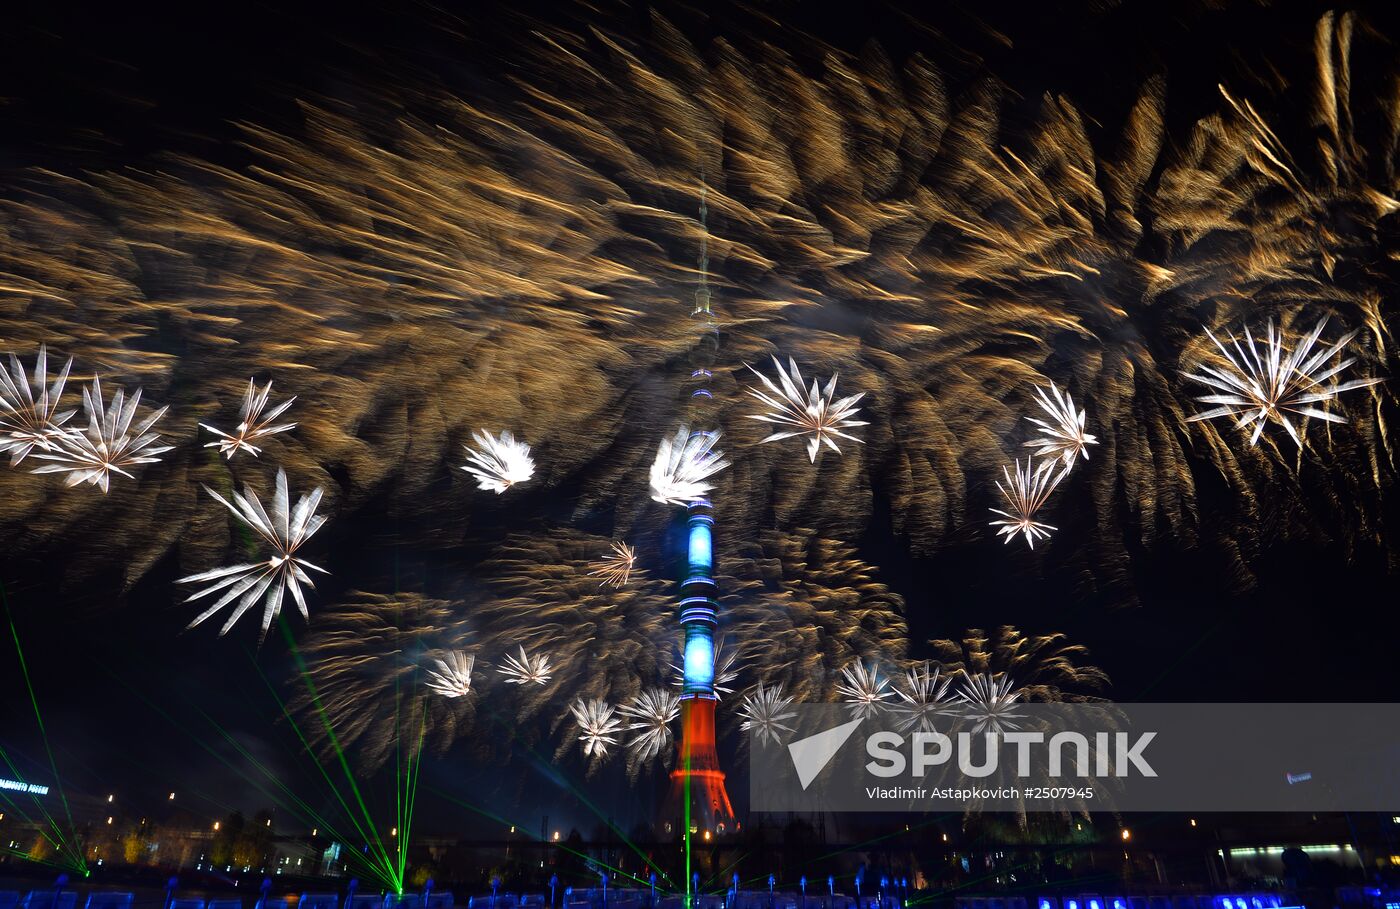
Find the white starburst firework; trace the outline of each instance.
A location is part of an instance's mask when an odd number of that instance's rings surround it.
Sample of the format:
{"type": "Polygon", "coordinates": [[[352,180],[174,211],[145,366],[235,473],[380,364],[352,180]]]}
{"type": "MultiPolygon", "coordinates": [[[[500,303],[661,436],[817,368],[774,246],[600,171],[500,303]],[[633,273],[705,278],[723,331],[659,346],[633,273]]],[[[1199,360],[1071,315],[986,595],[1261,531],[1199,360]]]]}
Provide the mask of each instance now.
{"type": "Polygon", "coordinates": [[[751,733],[762,743],[781,744],[781,734],[793,732],[793,728],[785,722],[795,717],[797,713],[790,709],[794,699],[784,696],[781,684],[769,688],[761,682],[753,692],[745,696],[740,711],[742,718],[740,728],[751,733]]]}
{"type": "Polygon", "coordinates": [[[518,655],[505,655],[503,666],[496,670],[506,676],[505,683],[522,685],[531,684],[545,685],[551,677],[551,663],[547,654],[530,654],[520,645],[518,655]]]}
{"type": "Polygon", "coordinates": [[[902,730],[931,731],[935,728],[935,720],[941,716],[953,715],[959,712],[956,700],[948,695],[953,680],[941,674],[940,668],[926,661],[920,666],[907,670],[902,684],[896,684],[895,692],[901,703],[895,704],[894,709],[900,718],[899,725],[902,730]]]}
{"type": "Polygon", "coordinates": [[[1014,710],[1020,699],[1020,691],[1016,689],[1010,677],[1003,674],[980,673],[970,674],[964,673],[955,699],[963,705],[963,716],[974,723],[974,733],[987,731],[997,733],[1018,728],[1014,721],[1024,716],[1014,710]]]}
{"type": "Polygon", "coordinates": [[[32,383],[25,375],[21,362],[13,353],[9,355],[10,371],[0,368],[0,453],[8,451],[11,455],[11,466],[21,463],[32,450],[52,451],[56,439],[64,434],[63,425],[76,411],[58,412],[61,396],[73,362],[70,358],[52,384],[48,384],[46,346],[41,345],[34,366],[32,383]]]}
{"type": "MultiPolygon", "coordinates": [[[[715,644],[713,661],[712,682],[712,690],[718,701],[721,695],[733,694],[733,684],[737,681],[739,673],[737,649],[732,649],[725,646],[725,642],[722,638],[715,644]]],[[[685,677],[682,654],[679,662],[673,662],[669,665],[673,672],[673,686],[679,688],[684,687],[685,677]]]]}
{"type": "Polygon", "coordinates": [[[867,716],[881,711],[888,706],[887,700],[895,695],[890,688],[890,680],[880,674],[878,667],[873,663],[868,666],[859,660],[841,670],[843,681],[837,684],[836,692],[857,716],[867,716]]]}
{"type": "Polygon", "coordinates": [[[427,670],[426,685],[433,692],[446,698],[453,699],[466,696],[471,693],[472,681],[475,664],[475,656],[461,651],[452,651],[443,658],[434,659],[437,668],[427,670]]]}
{"type": "Polygon", "coordinates": [[[83,388],[83,406],[88,418],[88,426],[85,430],[70,429],[51,439],[49,450],[33,455],[37,459],[52,462],[32,470],[35,474],[66,473],[65,485],[72,486],[86,482],[108,491],[112,472],[135,479],[127,468],[159,461],[158,455],[172,450],[173,446],[158,446],[159,434],[149,430],[166,414],[167,407],[160,407],[131,428],[142,394],[140,388],[128,399],[123,388],[117,387],[109,406],[105,407],[99,378],[94,378],[90,386],[83,388]]]}
{"type": "Polygon", "coordinates": [[[190,596],[186,603],[223,590],[221,597],[187,626],[193,628],[237,598],[238,603],[218,634],[224,635],[260,597],[265,597],[261,633],[265,635],[273,619],[279,614],[285,594],[290,593],[304,618],[310,619],[301,585],[315,589],[307,568],[327,575],[325,570],[297,556],[297,552],[328,519],[315,513],[324,492],[319,487],[300,499],[292,510],[285,471],[279,469],[276,477],[272,513],[270,518],[251,486],[245,486],[245,494],[232,493],[232,504],[207,486],[205,490],[241,521],[256,532],[273,551],[266,561],[225,567],[179,579],[177,583],[215,582],[190,596]]]}
{"type": "Polygon", "coordinates": [[[1088,446],[1098,444],[1095,436],[1085,431],[1087,411],[1077,410],[1068,392],[1061,392],[1053,382],[1048,391],[1041,386],[1034,389],[1037,402],[1050,420],[1029,417],[1025,418],[1041,428],[1041,437],[1025,443],[1027,447],[1033,448],[1035,456],[1060,461],[1063,465],[1061,478],[1069,472],[1079,457],[1089,460],[1088,446]]]}
{"type": "Polygon", "coordinates": [[[809,460],[814,462],[822,443],[839,455],[840,450],[835,441],[835,436],[859,443],[860,439],[844,431],[869,424],[852,418],[860,409],[856,406],[863,397],[862,393],[835,400],[837,375],[833,375],[823,389],[814,378],[809,391],[805,390],[803,378],[794,359],[789,359],[790,376],[775,355],[773,361],[778,373],[778,385],[753,367],[749,367],[769,391],[749,388],[748,393],[771,409],[765,413],[748,415],[752,418],[785,427],[763,439],[763,443],[801,436],[811,436],[807,441],[809,460]]]}
{"type": "Polygon", "coordinates": [[[513,433],[507,430],[494,437],[485,431],[473,432],[473,438],[479,448],[465,446],[469,454],[468,463],[461,468],[476,477],[479,489],[502,493],[511,487],[527,481],[533,476],[535,467],[529,445],[515,439],[513,433]]]}
{"type": "Polygon", "coordinates": [[[641,692],[630,704],[619,707],[619,712],[632,720],[625,728],[632,735],[627,744],[632,760],[640,763],[653,759],[672,742],[672,734],[670,726],[679,716],[680,702],[678,694],[662,688],[652,688],[641,692]]]}
{"type": "Polygon", "coordinates": [[[1220,405],[1187,418],[1189,423],[1227,416],[1235,420],[1237,429],[1254,424],[1250,442],[1255,445],[1269,420],[1280,423],[1300,448],[1301,438],[1288,414],[1304,419],[1311,417],[1334,423],[1345,423],[1347,418],[1310,405],[1327,402],[1342,392],[1380,384],[1381,378],[1365,378],[1324,385],[1357,361],[1352,356],[1323,369],[1328,362],[1339,356],[1358,333],[1353,331],[1317,353],[1312,353],[1327,322],[1325,318],[1288,353],[1283,335],[1270,320],[1262,341],[1252,336],[1246,327],[1244,343],[1232,336],[1228,347],[1207,329],[1207,333],[1225,360],[1224,366],[1197,365],[1197,373],[1187,373],[1185,377],[1220,392],[1195,398],[1202,403],[1220,405]]]}
{"type": "Polygon", "coordinates": [[[634,549],[626,543],[621,541],[612,543],[611,554],[594,562],[589,576],[599,577],[603,584],[619,588],[626,586],[635,564],[636,554],[634,549]]]}
{"type": "Polygon", "coordinates": [[[992,508],[993,513],[1003,515],[1004,519],[989,522],[991,526],[1000,528],[997,532],[1008,543],[1020,532],[1032,550],[1037,539],[1047,539],[1057,527],[1035,520],[1035,516],[1058,484],[1063,473],[1056,475],[1050,468],[1051,461],[1033,465],[1032,459],[1027,457],[1024,469],[1019,461],[1015,462],[1015,478],[1004,465],[1003,472],[1006,484],[996,481],[996,486],[1006,500],[1009,511],[992,508]]]}
{"type": "Polygon", "coordinates": [[[198,424],[203,428],[219,436],[219,440],[207,444],[203,447],[218,447],[220,453],[230,460],[239,451],[246,451],[256,458],[262,450],[251,443],[255,440],[291,430],[297,426],[295,422],[277,425],[272,423],[296,401],[295,396],[276,405],[268,413],[263,412],[267,405],[272,385],[270,380],[260,392],[250,378],[240,410],[240,422],[232,435],[207,424],[198,424]]]}
{"type": "Polygon", "coordinates": [[[704,498],[713,486],[706,480],[730,464],[714,447],[720,438],[720,432],[691,431],[685,426],[681,426],[673,437],[662,439],[650,472],[651,495],[654,500],[665,504],[685,505],[704,498]]]}
{"type": "Polygon", "coordinates": [[[617,744],[617,737],[623,727],[622,721],[617,717],[615,708],[600,699],[579,699],[569,707],[577,725],[579,733],[578,738],[582,744],[585,756],[601,758],[607,756],[608,748],[617,744]]]}

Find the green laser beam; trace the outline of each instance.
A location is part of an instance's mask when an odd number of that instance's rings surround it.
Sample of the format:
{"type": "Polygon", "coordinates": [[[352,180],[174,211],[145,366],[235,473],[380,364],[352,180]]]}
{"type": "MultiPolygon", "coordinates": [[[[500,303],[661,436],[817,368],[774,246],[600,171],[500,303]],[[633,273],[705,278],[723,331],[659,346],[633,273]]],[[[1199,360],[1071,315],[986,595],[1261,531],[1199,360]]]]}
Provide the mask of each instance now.
{"type": "MultiPolygon", "coordinates": [[[[327,715],[309,671],[284,618],[279,616],[279,625],[313,704],[321,720],[340,766],[366,822],[373,828],[373,818],[354,779],[347,759],[327,715]]],[[[393,868],[388,855],[376,831],[374,830],[373,843],[383,860],[386,868],[393,868]]],[[[339,798],[339,789],[336,793],[339,798]]]]}
{"type": "MultiPolygon", "coordinates": [[[[22,674],[53,775],[54,787],[58,792],[65,812],[70,832],[75,830],[70,807],[59,775],[46,728],[34,689],[13,616],[9,606],[7,592],[4,584],[0,581],[0,602],[4,607],[22,674]]],[[[73,860],[75,870],[85,873],[87,869],[81,848],[75,848],[69,844],[69,857],[73,860]]],[[[73,839],[77,841],[76,832],[73,839]]]]}

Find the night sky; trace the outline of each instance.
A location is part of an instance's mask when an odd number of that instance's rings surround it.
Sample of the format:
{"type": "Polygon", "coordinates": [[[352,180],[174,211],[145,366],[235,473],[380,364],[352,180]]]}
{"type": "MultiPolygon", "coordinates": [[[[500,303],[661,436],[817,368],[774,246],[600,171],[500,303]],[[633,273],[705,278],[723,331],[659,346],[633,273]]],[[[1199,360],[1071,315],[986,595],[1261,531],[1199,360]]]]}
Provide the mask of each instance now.
{"type": "MultiPolygon", "coordinates": [[[[999,624],[1067,632],[1113,680],[1112,697],[1122,701],[1391,701],[1400,698],[1394,547],[1320,539],[1270,546],[1252,560],[1253,578],[1241,578],[1221,552],[1168,540],[1134,552],[1126,581],[1108,585],[1075,565],[1091,562],[1092,511],[1058,513],[1061,540],[1084,540],[1085,553],[1033,571],[1008,570],[1003,547],[983,534],[953,530],[940,552],[917,555],[894,527],[887,500],[877,488],[872,519],[856,546],[906,602],[913,654],[923,641],[999,624]]],[[[353,106],[355,81],[420,69],[471,98],[510,74],[509,36],[534,22],[587,23],[583,8],[525,4],[453,14],[411,5],[284,11],[275,4],[248,3],[215,18],[191,6],[139,13],[118,4],[90,10],[53,9],[14,16],[0,39],[0,194],[22,197],[36,168],[70,174],[124,167],[158,169],[161,154],[177,150],[237,169],[249,160],[231,124],[240,120],[295,131],[298,98],[340,98],[353,106]]],[[[189,616],[171,583],[184,567],[162,558],[123,595],[118,579],[100,573],[79,591],[64,583],[65,559],[4,556],[27,530],[7,522],[0,538],[0,579],[65,789],[80,807],[114,792],[138,814],[207,819],[268,804],[240,774],[260,775],[224,733],[297,789],[330,800],[278,708],[293,684],[290,655],[276,629],[260,647],[250,626],[217,640],[211,627],[183,631],[189,616]]],[[[979,72],[993,71],[1025,99],[1058,92],[1073,98],[1096,133],[1116,130],[1143,79],[1164,72],[1169,79],[1168,142],[1179,141],[1190,124],[1217,105],[1216,83],[1309,59],[1312,25],[1326,6],[1311,4],[1058,4],[978,4],[912,13],[889,6],[781,4],[766,8],[775,21],[852,51],[877,40],[896,60],[920,50],[945,69],[953,95],[979,72]]],[[[535,828],[547,813],[552,827],[593,824],[545,760],[516,754],[507,771],[477,763],[459,750],[425,761],[424,785],[535,828]]],[[[40,782],[53,777],[6,626],[0,653],[0,740],[25,776],[40,782]]],[[[421,829],[494,831],[496,822],[422,795],[421,829]]],[[[616,804],[625,824],[650,815],[649,798],[633,799],[620,773],[605,773],[587,789],[599,804],[616,804]]],[[[746,17],[725,9],[707,20],[694,6],[666,7],[697,35],[722,34],[746,17]]],[[[371,502],[341,523],[336,538],[371,538],[384,528],[371,502]]],[[[1381,537],[1393,540],[1397,512],[1393,463],[1382,470],[1381,537]]],[[[436,556],[396,547],[393,570],[409,576],[433,573],[436,556]]],[[[642,12],[608,5],[600,17],[622,29],[643,21],[642,12]]],[[[313,602],[313,614],[340,590],[333,578],[313,602]]],[[[1201,508],[1225,507],[1223,496],[1203,487],[1201,508]]],[[[1395,37],[1382,9],[1372,9],[1366,20],[1395,37]]],[[[99,527],[85,529],[82,546],[101,546],[99,527]]],[[[499,518],[503,531],[537,517],[499,518]]],[[[1288,513],[1287,489],[1269,506],[1288,513]]],[[[0,341],[7,322],[23,315],[0,311],[0,341]]]]}

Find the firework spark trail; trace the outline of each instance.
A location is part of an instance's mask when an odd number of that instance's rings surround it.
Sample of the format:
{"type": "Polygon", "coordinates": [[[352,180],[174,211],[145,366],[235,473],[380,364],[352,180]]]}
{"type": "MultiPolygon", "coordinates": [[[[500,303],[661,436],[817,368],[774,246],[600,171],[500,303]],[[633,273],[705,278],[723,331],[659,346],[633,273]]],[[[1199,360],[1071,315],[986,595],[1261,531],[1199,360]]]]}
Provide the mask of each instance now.
{"type": "Polygon", "coordinates": [[[954,678],[942,672],[942,668],[926,661],[907,670],[902,683],[896,682],[895,693],[899,700],[893,708],[902,730],[926,732],[934,730],[939,719],[955,715],[959,712],[954,705],[954,698],[948,693],[954,678]]]}
{"type": "Polygon", "coordinates": [[[636,550],[625,542],[612,542],[609,555],[599,559],[589,573],[593,576],[600,578],[601,583],[615,587],[624,587],[629,581],[636,562],[636,550]]]}
{"type": "Polygon", "coordinates": [[[673,437],[662,438],[650,471],[651,497],[659,503],[672,505],[685,505],[706,497],[713,487],[709,479],[731,464],[714,448],[722,435],[717,431],[691,431],[687,426],[681,426],[673,437]]]}
{"type": "Polygon", "coordinates": [[[660,758],[669,757],[669,748],[673,740],[672,725],[680,716],[680,697],[678,693],[662,688],[650,688],[645,690],[629,703],[618,706],[618,712],[629,719],[625,728],[631,735],[626,742],[628,751],[627,766],[630,773],[634,774],[644,765],[660,758]]]}
{"type": "Polygon", "coordinates": [[[1022,702],[1093,702],[1099,700],[1098,694],[1108,683],[1107,676],[1097,667],[1078,664],[1089,654],[1083,646],[1070,644],[1063,634],[1026,636],[1013,626],[1002,626],[991,636],[979,629],[968,630],[962,640],[937,640],[929,642],[944,673],[962,673],[966,678],[980,675],[1013,678],[1022,702]]]}
{"type": "Polygon", "coordinates": [[[1225,416],[1235,419],[1236,428],[1254,427],[1249,444],[1256,445],[1268,421],[1278,422],[1301,449],[1303,441],[1290,418],[1314,418],[1333,423],[1347,423],[1345,416],[1310,405],[1332,401],[1339,393],[1380,384],[1382,378],[1366,378],[1325,384],[1357,361],[1353,356],[1334,363],[1357,334],[1354,330],[1316,353],[1312,352],[1328,320],[1324,318],[1286,354],[1284,335],[1269,321],[1262,343],[1263,353],[1259,349],[1260,342],[1246,330],[1244,344],[1232,337],[1229,348],[1212,333],[1207,333],[1225,361],[1221,367],[1201,363],[1197,372],[1186,374],[1189,379],[1215,389],[1215,393],[1196,398],[1199,402],[1221,405],[1189,417],[1191,423],[1225,416]]]}
{"type": "Polygon", "coordinates": [[[260,598],[265,600],[259,640],[265,636],[273,619],[279,615],[284,596],[289,593],[305,620],[310,618],[302,587],[315,587],[307,569],[324,574],[329,572],[297,555],[299,550],[329,519],[316,513],[323,495],[320,487],[299,498],[294,508],[291,504],[286,472],[279,468],[275,479],[272,511],[270,517],[252,486],[245,486],[244,494],[232,493],[232,503],[206,487],[206,491],[240,521],[259,535],[272,552],[267,560],[218,568],[178,579],[176,583],[201,584],[214,582],[188,596],[186,603],[217,593],[221,594],[213,604],[191,621],[189,627],[194,628],[231,602],[238,602],[218,634],[225,635],[260,598]]]}
{"type": "Polygon", "coordinates": [[[783,735],[794,731],[794,727],[788,725],[787,721],[796,717],[796,712],[790,709],[794,700],[784,695],[782,685],[768,686],[761,681],[755,690],[745,696],[742,702],[740,728],[754,736],[763,744],[779,745],[783,735]]]}
{"type": "Polygon", "coordinates": [[[769,408],[764,414],[748,415],[753,419],[776,424],[780,429],[762,439],[761,443],[802,436],[810,436],[807,443],[808,460],[814,463],[822,443],[839,455],[840,451],[834,437],[860,442],[859,438],[843,431],[870,424],[852,418],[860,409],[856,406],[865,393],[860,393],[837,400],[835,394],[837,376],[833,375],[824,388],[814,379],[810,390],[805,390],[802,377],[795,360],[789,359],[789,375],[775,356],[773,361],[778,373],[779,385],[757,370],[750,368],[768,390],[749,389],[750,394],[769,408]]]}
{"type": "Polygon", "coordinates": [[[83,406],[88,419],[87,429],[63,431],[51,438],[47,448],[34,455],[36,459],[49,462],[30,471],[35,474],[63,473],[65,487],[84,483],[97,486],[107,494],[113,473],[135,480],[135,475],[129,470],[141,465],[161,462],[157,456],[173,450],[174,446],[159,446],[160,434],[151,431],[166,413],[167,407],[162,407],[149,413],[132,427],[142,395],[140,387],[128,399],[122,386],[116,389],[109,404],[104,402],[100,379],[94,378],[90,386],[83,388],[83,406]]]}
{"type": "Polygon", "coordinates": [[[35,361],[32,386],[18,358],[13,354],[9,355],[10,369],[8,373],[0,367],[0,453],[11,452],[10,466],[17,466],[36,447],[45,452],[53,451],[55,440],[65,432],[62,427],[76,411],[58,411],[62,393],[72,365],[71,357],[50,385],[47,378],[47,348],[41,344],[35,361]]]}
{"type": "Polygon", "coordinates": [[[1060,460],[1063,466],[1059,479],[1063,480],[1080,457],[1087,461],[1089,457],[1088,446],[1098,444],[1095,436],[1086,432],[1087,411],[1076,409],[1068,392],[1061,393],[1053,382],[1048,391],[1041,386],[1035,389],[1036,402],[1048,417],[1049,421],[1034,417],[1026,418],[1041,429],[1041,438],[1024,443],[1033,450],[1036,457],[1060,460]]]}
{"type": "Polygon", "coordinates": [[[577,739],[581,744],[584,755],[593,758],[594,764],[607,757],[610,747],[618,745],[623,727],[623,721],[617,717],[616,708],[599,699],[578,699],[569,708],[577,727],[577,739]]]}
{"type": "MultiPolygon", "coordinates": [[[[644,390],[690,347],[689,327],[663,317],[668,289],[688,283],[699,240],[693,222],[700,164],[708,175],[713,283],[725,297],[725,361],[715,365],[720,425],[745,465],[720,476],[735,533],[781,522],[853,538],[871,517],[870,488],[887,493],[896,527],[920,551],[936,550],[989,503],[984,480],[1009,456],[1017,423],[1036,406],[1022,390],[1057,383],[1093,404],[1099,447],[1086,471],[1100,575],[1116,582],[1132,546],[1217,545],[1241,566],[1270,539],[1314,536],[1389,547],[1376,528],[1394,466],[1388,426],[1394,391],[1378,385],[1344,403],[1349,423],[1317,435],[1330,470],[1305,479],[1316,491],[1289,519],[1263,527],[1261,500],[1282,484],[1301,483],[1299,463],[1269,445],[1239,453],[1208,423],[1187,428],[1182,365],[1203,360],[1203,334],[1266,316],[1359,329],[1357,375],[1376,376],[1395,353],[1385,274],[1364,264],[1394,259],[1378,220],[1397,209],[1393,178],[1379,164],[1400,112],[1356,91],[1348,68],[1374,53],[1354,15],[1324,16],[1316,28],[1315,148],[1284,148],[1279,126],[1291,116],[1263,83],[1227,87],[1215,112],[1169,143],[1164,118],[1167,79],[1145,82],[1121,133],[1096,145],[1072,99],[1048,96],[1009,119],[995,74],[980,73],[956,106],[927,58],[843,53],[796,34],[701,46],[657,15],[648,41],[611,40],[606,21],[586,36],[543,26],[513,46],[515,81],[495,100],[386,76],[393,88],[353,86],[362,105],[307,104],[296,136],[246,126],[251,167],[235,170],[176,156],[149,170],[57,179],[4,206],[3,295],[27,313],[17,343],[48,342],[134,377],[160,395],[173,386],[201,389],[183,419],[187,430],[251,372],[295,372],[306,409],[284,465],[323,486],[339,470],[347,508],[392,482],[441,532],[421,540],[439,546],[472,520],[458,501],[422,495],[477,425],[510,425],[551,456],[549,482],[584,485],[583,511],[635,487],[654,437],[644,390]],[[807,476],[784,468],[781,454],[748,450],[759,438],[731,398],[743,365],[776,351],[830,367],[862,398],[865,443],[807,476]],[[1225,476],[1234,500],[1202,515],[1196,489],[1201,477],[1225,476]],[[824,64],[810,73],[792,64],[794,52],[824,64]]],[[[124,493],[126,563],[133,579],[172,547],[212,550],[222,532],[192,497],[147,481],[124,493]]],[[[7,474],[0,481],[27,555],[96,506],[7,474]]],[[[215,482],[217,475],[183,446],[171,458],[168,483],[215,482]]],[[[625,503],[615,533],[631,535],[646,506],[625,503]]]]}
{"type": "Polygon", "coordinates": [[[457,651],[453,651],[433,661],[433,666],[428,668],[425,683],[429,691],[446,698],[459,698],[468,696],[472,691],[472,683],[475,666],[475,655],[457,651]]]}
{"type": "Polygon", "coordinates": [[[499,494],[516,485],[527,481],[534,475],[535,467],[528,445],[515,439],[511,431],[502,431],[497,437],[482,431],[473,433],[473,439],[477,444],[477,448],[467,447],[468,463],[461,468],[476,477],[479,488],[499,494]]]}
{"type": "Polygon", "coordinates": [[[257,458],[262,452],[252,441],[288,431],[297,427],[296,423],[277,424],[273,422],[295,402],[295,396],[274,406],[271,410],[264,413],[272,388],[271,380],[260,392],[256,387],[254,380],[250,378],[240,409],[240,421],[233,434],[226,433],[210,425],[201,423],[201,427],[221,437],[214,442],[206,443],[205,447],[216,447],[230,461],[238,451],[245,451],[257,458]]]}
{"type": "Polygon", "coordinates": [[[1018,722],[1026,716],[1016,709],[1023,695],[1010,677],[1002,674],[980,673],[964,673],[960,678],[955,697],[963,707],[963,716],[971,723],[973,734],[992,733],[1002,733],[1020,728],[1018,722]]]}
{"type": "Polygon", "coordinates": [[[1023,468],[1020,461],[1014,462],[1015,476],[1003,465],[1004,486],[999,479],[995,484],[1010,511],[994,508],[988,509],[1003,518],[988,523],[998,529],[997,534],[1004,537],[1008,544],[1018,533],[1023,535],[1029,547],[1033,549],[1036,539],[1048,539],[1056,527],[1035,519],[1066,472],[1056,474],[1048,462],[1036,464],[1028,457],[1023,468]]]}
{"type": "Polygon", "coordinates": [[[551,663],[548,654],[529,654],[522,645],[515,654],[508,654],[504,657],[502,666],[496,670],[507,677],[505,681],[509,684],[527,685],[525,684],[544,685],[551,679],[551,663]]]}
{"type": "Polygon", "coordinates": [[[855,716],[866,717],[883,712],[889,705],[888,701],[896,695],[890,687],[890,679],[882,675],[875,664],[867,665],[859,660],[841,669],[841,675],[836,687],[837,694],[855,716]]]}

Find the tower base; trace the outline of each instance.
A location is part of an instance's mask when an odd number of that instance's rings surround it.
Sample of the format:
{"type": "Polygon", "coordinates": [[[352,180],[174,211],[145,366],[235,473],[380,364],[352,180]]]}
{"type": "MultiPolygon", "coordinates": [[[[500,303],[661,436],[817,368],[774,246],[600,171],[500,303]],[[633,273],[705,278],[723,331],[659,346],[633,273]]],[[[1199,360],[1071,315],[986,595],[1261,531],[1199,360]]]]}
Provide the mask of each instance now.
{"type": "Polygon", "coordinates": [[[681,735],[678,745],[676,766],[671,773],[671,786],[662,826],[666,832],[684,836],[687,821],[693,835],[704,838],[721,837],[737,831],[738,825],[725,785],[725,774],[721,771],[716,750],[715,717],[716,700],[710,697],[692,696],[681,700],[681,735]]]}

